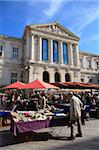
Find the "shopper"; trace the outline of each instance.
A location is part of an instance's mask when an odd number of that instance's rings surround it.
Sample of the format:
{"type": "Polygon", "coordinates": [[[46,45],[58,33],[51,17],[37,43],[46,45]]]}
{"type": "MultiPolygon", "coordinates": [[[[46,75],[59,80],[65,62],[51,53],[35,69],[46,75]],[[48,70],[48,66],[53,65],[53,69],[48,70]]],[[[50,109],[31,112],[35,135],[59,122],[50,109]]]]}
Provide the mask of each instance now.
{"type": "Polygon", "coordinates": [[[70,100],[70,123],[71,133],[69,139],[73,140],[74,138],[75,140],[74,129],[74,125],[76,121],[77,123],[78,134],[76,134],[76,137],[82,137],[81,124],[81,108],[83,105],[79,98],[75,96],[74,96],[72,92],[71,91],[68,95],[70,100]]]}

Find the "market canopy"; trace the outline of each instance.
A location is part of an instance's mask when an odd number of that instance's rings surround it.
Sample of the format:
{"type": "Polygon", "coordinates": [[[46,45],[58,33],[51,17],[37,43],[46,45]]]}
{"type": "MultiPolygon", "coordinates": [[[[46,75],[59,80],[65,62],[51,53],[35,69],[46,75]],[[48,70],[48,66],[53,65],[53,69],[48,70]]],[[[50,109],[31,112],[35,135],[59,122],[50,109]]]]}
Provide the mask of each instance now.
{"type": "Polygon", "coordinates": [[[16,82],[15,82],[4,87],[2,88],[5,89],[18,89],[18,90],[22,89],[25,85],[24,83],[18,81],[16,82]]]}
{"type": "Polygon", "coordinates": [[[69,89],[70,88],[76,88],[77,86],[78,85],[74,82],[57,82],[53,83],[50,84],[57,86],[61,88],[65,88],[63,89],[67,88],[69,89]]]}
{"type": "Polygon", "coordinates": [[[56,82],[54,83],[50,83],[53,85],[57,86],[61,88],[75,89],[99,89],[99,85],[95,84],[86,83],[76,82],[56,82]]]}
{"type": "Polygon", "coordinates": [[[22,89],[59,89],[59,87],[53,85],[39,80],[34,80],[34,81],[25,85],[22,89]]]}

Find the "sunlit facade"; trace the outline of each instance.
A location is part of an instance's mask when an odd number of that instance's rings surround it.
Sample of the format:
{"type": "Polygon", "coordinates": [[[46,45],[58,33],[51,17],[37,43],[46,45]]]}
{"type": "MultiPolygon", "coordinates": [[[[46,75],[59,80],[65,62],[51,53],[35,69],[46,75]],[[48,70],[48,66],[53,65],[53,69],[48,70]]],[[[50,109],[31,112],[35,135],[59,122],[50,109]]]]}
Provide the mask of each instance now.
{"type": "Polygon", "coordinates": [[[18,80],[25,82],[30,82],[36,79],[38,79],[47,82],[64,82],[77,81],[82,82],[99,83],[99,56],[85,53],[79,51],[78,45],[80,39],[74,34],[70,31],[59,24],[55,22],[54,23],[44,24],[39,24],[26,26],[24,31],[23,36],[21,39],[5,36],[0,36],[0,82],[1,86],[14,82],[18,80]]]}

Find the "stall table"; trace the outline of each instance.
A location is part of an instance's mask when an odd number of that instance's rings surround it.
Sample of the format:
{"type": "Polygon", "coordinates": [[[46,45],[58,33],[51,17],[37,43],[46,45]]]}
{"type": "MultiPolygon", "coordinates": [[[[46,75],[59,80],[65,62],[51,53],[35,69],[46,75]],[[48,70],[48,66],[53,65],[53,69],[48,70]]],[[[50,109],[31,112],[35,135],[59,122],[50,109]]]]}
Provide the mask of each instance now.
{"type": "Polygon", "coordinates": [[[38,120],[40,121],[36,120],[27,122],[20,121],[18,122],[14,122],[14,120],[11,120],[11,127],[10,129],[13,135],[16,136],[20,133],[30,132],[33,131],[45,128],[52,127],[50,128],[60,126],[64,126],[68,125],[68,121],[69,121],[67,117],[55,117],[55,115],[53,119],[53,116],[51,120],[49,118],[45,120],[38,120]]]}
{"type": "Polygon", "coordinates": [[[13,121],[15,120],[11,120],[11,128],[10,129],[13,135],[16,136],[20,133],[30,132],[33,131],[44,128],[48,128],[49,126],[50,120],[48,119],[44,120],[39,120],[38,122],[38,120],[26,122],[20,121],[16,123],[16,122],[13,121]]]}

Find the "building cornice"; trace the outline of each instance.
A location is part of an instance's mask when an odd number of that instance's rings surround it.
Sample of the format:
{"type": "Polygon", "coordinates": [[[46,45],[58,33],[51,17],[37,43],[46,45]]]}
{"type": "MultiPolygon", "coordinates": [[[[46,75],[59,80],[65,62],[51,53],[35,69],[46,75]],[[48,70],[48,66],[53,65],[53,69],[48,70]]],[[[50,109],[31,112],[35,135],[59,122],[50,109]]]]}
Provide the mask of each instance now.
{"type": "Polygon", "coordinates": [[[88,53],[79,51],[79,54],[86,56],[95,57],[99,57],[99,55],[88,53]]]}
{"type": "Polygon", "coordinates": [[[31,28],[31,32],[34,31],[35,33],[35,30],[38,34],[39,35],[41,33],[43,33],[47,35],[47,34],[50,35],[57,37],[58,37],[66,39],[74,40],[78,42],[79,42],[79,39],[74,37],[62,35],[63,34],[54,33],[49,31],[45,31],[40,29],[35,28],[31,28]]]}
{"type": "Polygon", "coordinates": [[[89,71],[91,72],[85,71],[80,71],[81,74],[90,75],[97,75],[98,73],[99,72],[95,72],[89,71]]]}
{"type": "MultiPolygon", "coordinates": [[[[33,24],[29,25],[31,29],[32,28],[37,28],[38,30],[38,27],[44,27],[48,26],[55,25],[61,29],[66,33],[67,33],[72,36],[78,39],[79,40],[81,39],[72,32],[66,28],[62,26],[62,25],[57,22],[52,22],[54,23],[41,24],[33,24]]],[[[51,32],[50,30],[49,32],[51,32]]]]}
{"type": "Polygon", "coordinates": [[[79,71],[81,70],[81,68],[77,66],[71,66],[68,64],[69,65],[57,64],[52,63],[46,62],[48,63],[42,62],[34,62],[30,60],[29,63],[32,65],[36,65],[40,67],[42,67],[46,66],[50,68],[55,68],[62,69],[66,69],[70,70],[79,71]]]}
{"type": "Polygon", "coordinates": [[[11,40],[19,42],[22,42],[22,39],[20,38],[12,37],[10,36],[0,35],[0,40],[11,40]]]}

